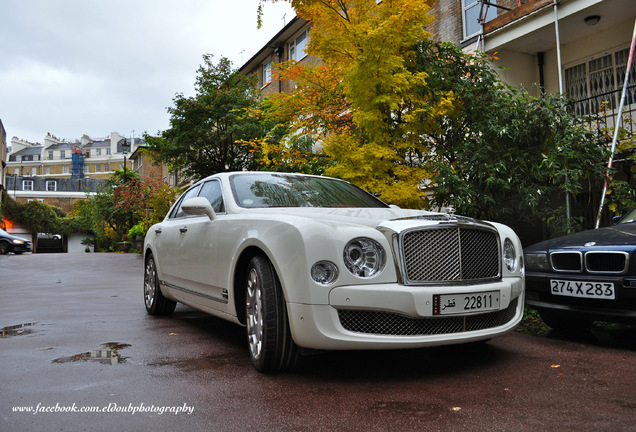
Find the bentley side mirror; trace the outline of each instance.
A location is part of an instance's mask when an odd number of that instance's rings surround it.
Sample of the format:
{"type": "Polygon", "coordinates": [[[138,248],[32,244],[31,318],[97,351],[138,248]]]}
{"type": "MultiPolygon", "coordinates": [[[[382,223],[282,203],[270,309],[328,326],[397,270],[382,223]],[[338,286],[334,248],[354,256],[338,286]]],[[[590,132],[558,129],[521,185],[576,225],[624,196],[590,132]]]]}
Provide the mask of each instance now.
{"type": "Polygon", "coordinates": [[[189,215],[194,215],[198,216],[203,215],[207,215],[211,221],[217,217],[211,205],[207,199],[202,197],[195,197],[187,200],[183,203],[181,207],[184,212],[189,215]]]}

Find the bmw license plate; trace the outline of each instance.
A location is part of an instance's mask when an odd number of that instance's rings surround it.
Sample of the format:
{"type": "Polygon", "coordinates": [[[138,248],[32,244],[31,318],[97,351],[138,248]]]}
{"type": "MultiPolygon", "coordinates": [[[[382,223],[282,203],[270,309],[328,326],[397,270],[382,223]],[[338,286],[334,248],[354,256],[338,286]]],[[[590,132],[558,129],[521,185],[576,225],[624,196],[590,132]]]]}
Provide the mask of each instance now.
{"type": "Polygon", "coordinates": [[[573,281],[550,279],[550,289],[552,294],[555,295],[584,298],[615,299],[615,291],[613,283],[603,282],[581,281],[573,281]]]}
{"type": "Polygon", "coordinates": [[[440,295],[433,295],[433,315],[440,315],[461,314],[494,310],[500,309],[500,291],[487,291],[488,292],[440,295]]]}

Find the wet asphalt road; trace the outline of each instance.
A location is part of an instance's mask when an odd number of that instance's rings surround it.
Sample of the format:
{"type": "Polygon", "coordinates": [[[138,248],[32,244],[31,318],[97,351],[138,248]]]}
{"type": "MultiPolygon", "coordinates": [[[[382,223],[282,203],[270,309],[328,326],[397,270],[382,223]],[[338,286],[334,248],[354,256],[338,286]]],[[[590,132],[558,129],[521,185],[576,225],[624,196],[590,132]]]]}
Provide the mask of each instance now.
{"type": "Polygon", "coordinates": [[[636,335],[631,331],[589,336],[582,341],[533,337],[513,332],[481,346],[450,347],[410,351],[330,353],[309,357],[297,371],[276,375],[263,375],[253,370],[247,355],[243,329],[181,305],[171,318],[154,318],[145,314],[142,297],[142,256],[117,254],[0,255],[0,328],[6,333],[0,340],[0,431],[301,431],[582,431],[636,431],[636,335]],[[39,406],[37,413],[26,411],[39,406]]]}

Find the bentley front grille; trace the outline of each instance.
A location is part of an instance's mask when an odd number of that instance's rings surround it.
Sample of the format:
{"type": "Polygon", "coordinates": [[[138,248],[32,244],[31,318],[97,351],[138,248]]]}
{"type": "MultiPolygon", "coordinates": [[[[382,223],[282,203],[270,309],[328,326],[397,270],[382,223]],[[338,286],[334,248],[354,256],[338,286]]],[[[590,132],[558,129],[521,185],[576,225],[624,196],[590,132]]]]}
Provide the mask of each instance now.
{"type": "Polygon", "coordinates": [[[401,238],[401,251],[403,258],[403,274],[406,284],[447,283],[469,281],[492,280],[500,277],[500,249],[498,236],[496,232],[490,230],[455,226],[438,228],[409,231],[403,234],[401,238]]]}
{"type": "Polygon", "coordinates": [[[428,318],[412,318],[393,313],[358,310],[338,310],[339,319],[342,326],[348,331],[367,334],[399,336],[416,336],[458,333],[492,328],[504,325],[512,320],[515,316],[518,299],[514,299],[506,310],[463,316],[455,316],[428,318]]]}

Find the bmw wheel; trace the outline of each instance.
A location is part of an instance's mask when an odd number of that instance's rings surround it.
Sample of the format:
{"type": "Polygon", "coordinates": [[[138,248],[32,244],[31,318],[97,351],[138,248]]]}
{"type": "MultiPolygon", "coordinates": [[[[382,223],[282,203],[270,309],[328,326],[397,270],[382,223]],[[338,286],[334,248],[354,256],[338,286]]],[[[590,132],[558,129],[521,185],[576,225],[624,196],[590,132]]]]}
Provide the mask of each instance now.
{"type": "Polygon", "coordinates": [[[299,358],[299,351],[291,336],[285,301],[281,287],[272,265],[268,259],[262,256],[255,256],[249,263],[247,272],[246,291],[246,323],[249,352],[252,363],[257,370],[264,372],[287,369],[295,365],[299,358]]]}
{"type": "Polygon", "coordinates": [[[153,255],[149,254],[145,261],[144,282],[144,299],[147,312],[151,315],[166,315],[171,314],[175,309],[177,303],[164,297],[159,286],[159,283],[156,266],[153,255]]]}

